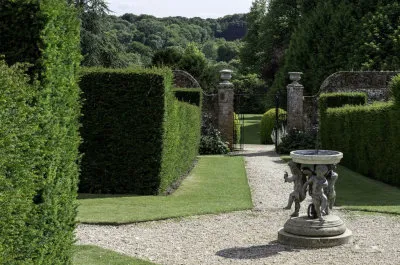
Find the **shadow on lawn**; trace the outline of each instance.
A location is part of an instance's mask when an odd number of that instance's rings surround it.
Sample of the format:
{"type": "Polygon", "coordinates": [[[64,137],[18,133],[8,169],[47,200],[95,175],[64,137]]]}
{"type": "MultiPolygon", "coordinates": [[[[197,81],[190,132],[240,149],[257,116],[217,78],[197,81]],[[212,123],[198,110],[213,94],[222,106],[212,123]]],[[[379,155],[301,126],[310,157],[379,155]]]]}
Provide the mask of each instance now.
{"type": "Polygon", "coordinates": [[[117,198],[124,197],[138,197],[138,195],[126,194],[94,194],[84,193],[80,193],[79,192],[78,197],[79,200],[84,199],[91,199],[108,198],[117,198]]]}
{"type": "MultiPolygon", "coordinates": [[[[265,156],[270,157],[279,157],[279,156],[276,152],[271,150],[272,151],[265,151],[249,153],[245,153],[241,151],[238,153],[233,153],[229,155],[231,156],[236,156],[253,157],[265,156]]],[[[244,151],[246,151],[245,149],[244,151]]]]}
{"type": "Polygon", "coordinates": [[[291,247],[279,244],[277,241],[271,241],[268,245],[254,246],[250,247],[236,248],[231,248],[222,250],[217,252],[216,255],[226,258],[235,259],[258,259],[270,257],[278,254],[281,252],[292,252],[294,251],[296,252],[300,251],[291,247]]]}

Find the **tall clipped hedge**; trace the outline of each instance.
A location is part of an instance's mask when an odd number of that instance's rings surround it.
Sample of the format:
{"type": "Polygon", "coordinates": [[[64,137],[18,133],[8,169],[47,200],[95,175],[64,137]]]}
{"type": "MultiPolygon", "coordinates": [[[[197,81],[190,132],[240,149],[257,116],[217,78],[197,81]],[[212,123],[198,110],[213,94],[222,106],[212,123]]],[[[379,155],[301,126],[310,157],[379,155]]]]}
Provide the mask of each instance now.
{"type": "Polygon", "coordinates": [[[38,175],[32,170],[36,164],[37,151],[40,146],[37,136],[39,132],[35,119],[38,109],[30,105],[38,88],[37,83],[29,84],[29,76],[25,75],[23,69],[13,66],[9,68],[3,59],[0,63],[0,175],[0,207],[1,211],[0,226],[0,264],[16,264],[20,261],[28,263],[33,261],[34,257],[26,254],[35,252],[35,244],[30,243],[40,231],[29,226],[30,220],[35,213],[32,199],[36,194],[36,183],[40,180],[38,175]]]}
{"type": "Polygon", "coordinates": [[[176,91],[171,88],[172,80],[172,72],[164,69],[113,70],[107,69],[88,69],[81,77],[80,86],[84,93],[83,119],[82,136],[84,141],[81,147],[84,154],[82,161],[82,172],[80,180],[80,188],[81,192],[102,193],[109,193],[156,194],[164,191],[178,178],[190,168],[197,154],[200,136],[201,107],[195,104],[201,101],[199,89],[195,92],[182,89],[176,91]],[[175,95],[181,99],[192,103],[178,100],[175,95]]]}
{"type": "MultiPolygon", "coordinates": [[[[1,195],[1,204],[2,219],[0,241],[0,259],[2,264],[71,264],[71,256],[74,237],[79,156],[78,151],[80,140],[79,132],[80,94],[76,79],[76,73],[81,59],[79,47],[79,32],[80,26],[77,11],[64,0],[6,0],[0,2],[0,52],[9,65],[19,62],[29,62],[29,85],[26,78],[18,71],[13,75],[11,71],[9,80],[2,74],[1,83],[8,88],[2,89],[1,98],[0,122],[3,133],[9,130],[0,143],[0,179],[6,185],[0,187],[3,191],[1,195]],[[9,212],[4,220],[3,212],[9,212]]],[[[3,70],[7,72],[6,68],[2,66],[3,70]]]]}
{"type": "MultiPolygon", "coordinates": [[[[347,106],[340,108],[328,108],[325,115],[321,116],[320,125],[321,140],[323,148],[337,150],[344,153],[342,163],[356,171],[370,177],[393,185],[400,186],[400,169],[397,162],[400,161],[400,139],[397,134],[400,130],[400,109],[397,104],[391,102],[389,103],[376,103],[372,105],[362,106],[347,106]]],[[[390,85],[393,90],[399,87],[400,79],[395,78],[390,85]]]]}
{"type": "Polygon", "coordinates": [[[378,104],[363,106],[348,106],[341,108],[336,108],[328,109],[326,114],[320,121],[320,129],[322,145],[324,149],[338,150],[345,154],[341,163],[358,172],[372,178],[394,185],[400,186],[400,168],[398,167],[400,144],[400,139],[397,134],[400,130],[400,109],[391,103],[380,103],[378,104]]]}
{"type": "Polygon", "coordinates": [[[365,105],[367,102],[367,94],[362,92],[337,92],[333,93],[324,93],[320,95],[318,104],[319,110],[321,114],[325,112],[327,108],[332,108],[341,107],[345,105],[365,105]]]}

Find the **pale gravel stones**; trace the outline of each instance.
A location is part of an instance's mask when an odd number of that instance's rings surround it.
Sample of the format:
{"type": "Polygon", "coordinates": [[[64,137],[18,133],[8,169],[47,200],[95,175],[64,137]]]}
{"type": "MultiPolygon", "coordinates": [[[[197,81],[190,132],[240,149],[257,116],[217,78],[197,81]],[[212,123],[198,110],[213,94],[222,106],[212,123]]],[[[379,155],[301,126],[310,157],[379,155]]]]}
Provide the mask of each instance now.
{"type": "MultiPolygon", "coordinates": [[[[281,209],[286,205],[288,196],[292,188],[292,184],[284,183],[283,174],[288,168],[275,153],[272,146],[250,146],[245,147],[246,167],[255,207],[253,211],[245,211],[216,215],[208,215],[161,221],[118,226],[79,225],[76,231],[78,244],[91,244],[158,263],[175,265],[182,264],[300,264],[391,264],[396,265],[400,264],[400,217],[387,215],[372,215],[355,212],[347,212],[336,209],[335,214],[339,215],[353,232],[354,238],[352,244],[326,249],[296,249],[277,243],[277,232],[283,225],[291,212],[281,209]]],[[[301,211],[303,213],[308,202],[304,202],[301,211]]]]}

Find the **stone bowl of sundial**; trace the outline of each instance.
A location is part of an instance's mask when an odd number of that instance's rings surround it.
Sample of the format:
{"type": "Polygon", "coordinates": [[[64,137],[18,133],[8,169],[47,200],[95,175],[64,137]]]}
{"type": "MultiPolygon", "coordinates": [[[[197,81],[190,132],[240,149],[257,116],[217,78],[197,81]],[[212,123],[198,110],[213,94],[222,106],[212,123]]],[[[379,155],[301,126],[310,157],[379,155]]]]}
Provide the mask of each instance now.
{"type": "Polygon", "coordinates": [[[301,164],[318,164],[327,165],[338,164],[343,157],[343,153],[338,151],[328,150],[319,150],[315,149],[317,150],[297,150],[290,152],[290,155],[293,161],[293,162],[301,164]]]}

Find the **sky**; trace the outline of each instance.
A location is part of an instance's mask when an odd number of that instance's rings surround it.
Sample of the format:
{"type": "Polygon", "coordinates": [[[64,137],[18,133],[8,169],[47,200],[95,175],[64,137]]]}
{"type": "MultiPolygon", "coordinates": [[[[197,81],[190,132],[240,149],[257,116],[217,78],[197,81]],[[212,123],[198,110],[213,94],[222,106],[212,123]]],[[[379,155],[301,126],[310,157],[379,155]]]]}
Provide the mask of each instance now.
{"type": "Polygon", "coordinates": [[[113,11],[112,15],[120,16],[126,13],[132,13],[136,15],[147,14],[157,17],[179,16],[186,17],[217,18],[237,13],[248,13],[252,4],[253,0],[107,0],[109,9],[113,11]]]}

